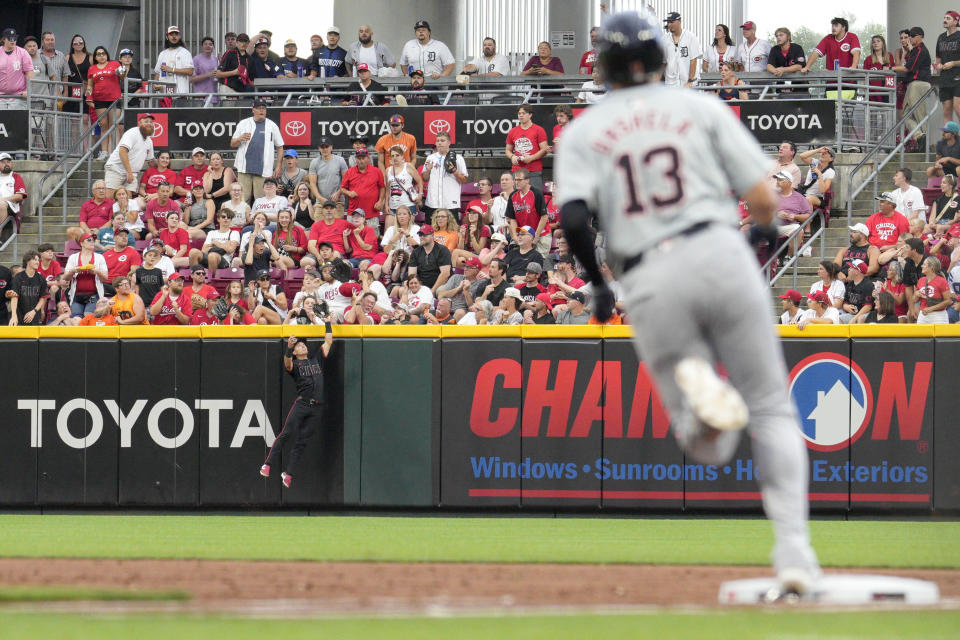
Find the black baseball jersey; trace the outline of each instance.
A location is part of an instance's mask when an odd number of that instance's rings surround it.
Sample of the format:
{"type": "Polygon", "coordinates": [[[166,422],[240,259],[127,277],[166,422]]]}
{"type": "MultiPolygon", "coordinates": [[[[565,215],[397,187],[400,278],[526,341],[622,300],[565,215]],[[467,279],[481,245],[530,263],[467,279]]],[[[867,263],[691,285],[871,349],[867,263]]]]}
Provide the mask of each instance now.
{"type": "Polygon", "coordinates": [[[780,46],[776,46],[772,48],[768,56],[768,63],[776,68],[783,68],[793,66],[798,64],[802,66],[806,61],[804,50],[801,46],[795,43],[791,43],[786,54],[785,54],[780,46]]]}
{"type": "Polygon", "coordinates": [[[325,358],[321,346],[316,352],[304,359],[294,358],[292,369],[288,372],[295,381],[298,397],[313,400],[322,403],[325,397],[324,388],[324,377],[323,364],[325,358]]]}
{"type": "MultiPolygon", "coordinates": [[[[936,57],[940,59],[941,63],[954,62],[960,60],[960,30],[959,30],[950,35],[945,32],[939,35],[936,43],[936,57]]],[[[960,85],[960,67],[954,67],[948,70],[941,70],[940,79],[941,86],[955,86],[960,85]]]]}
{"type": "MultiPolygon", "coordinates": [[[[37,272],[30,278],[24,270],[14,276],[10,287],[18,296],[17,312],[19,324],[24,324],[24,316],[29,312],[35,309],[40,300],[47,296],[47,282],[43,275],[37,272]]],[[[38,325],[43,324],[43,314],[35,314],[31,324],[38,325]]]]}
{"type": "Polygon", "coordinates": [[[148,307],[152,304],[153,300],[162,288],[164,281],[163,272],[158,266],[151,269],[140,267],[134,273],[134,279],[139,288],[138,292],[141,298],[148,307]]]}

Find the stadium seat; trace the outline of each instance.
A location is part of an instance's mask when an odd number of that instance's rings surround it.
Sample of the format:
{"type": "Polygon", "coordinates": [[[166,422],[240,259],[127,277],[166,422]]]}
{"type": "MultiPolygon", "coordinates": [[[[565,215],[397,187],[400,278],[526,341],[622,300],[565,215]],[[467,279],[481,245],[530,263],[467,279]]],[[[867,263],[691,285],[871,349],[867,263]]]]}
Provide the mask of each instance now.
{"type": "Polygon", "coordinates": [[[920,188],[923,195],[925,205],[929,207],[942,193],[941,188],[920,188]]]}
{"type": "Polygon", "coordinates": [[[73,254],[79,252],[81,249],[80,245],[76,242],[72,240],[67,240],[64,244],[64,249],[63,253],[68,257],[73,254]]]}
{"type": "Polygon", "coordinates": [[[834,194],[832,188],[822,195],[821,205],[812,212],[822,211],[824,215],[824,225],[825,227],[829,226],[831,207],[832,199],[834,194]]]}

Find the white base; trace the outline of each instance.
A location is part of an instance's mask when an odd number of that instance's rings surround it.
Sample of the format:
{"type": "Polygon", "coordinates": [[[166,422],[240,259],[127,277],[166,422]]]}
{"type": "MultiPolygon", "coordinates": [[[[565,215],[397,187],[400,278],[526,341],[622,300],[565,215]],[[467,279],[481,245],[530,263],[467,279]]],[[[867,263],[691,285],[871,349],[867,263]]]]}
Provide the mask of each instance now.
{"type": "MultiPolygon", "coordinates": [[[[809,593],[802,598],[800,602],[833,605],[863,605],[889,603],[920,605],[936,605],[939,601],[939,589],[935,583],[921,580],[879,575],[832,574],[823,576],[809,593]]],[[[777,592],[778,581],[773,577],[730,581],[722,584],[718,594],[719,604],[736,605],[754,605],[768,602],[768,594],[777,592]]]]}

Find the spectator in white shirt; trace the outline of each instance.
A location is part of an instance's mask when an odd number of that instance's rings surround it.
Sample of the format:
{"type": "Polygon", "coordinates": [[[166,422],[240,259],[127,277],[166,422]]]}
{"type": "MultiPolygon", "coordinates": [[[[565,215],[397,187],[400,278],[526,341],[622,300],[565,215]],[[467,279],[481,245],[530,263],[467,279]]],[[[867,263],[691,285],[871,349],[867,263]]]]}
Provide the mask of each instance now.
{"type": "Polygon", "coordinates": [[[436,151],[428,156],[424,165],[424,175],[428,180],[425,207],[427,213],[432,214],[433,210],[444,207],[454,213],[458,222],[460,218],[459,214],[461,195],[461,185],[469,180],[466,164],[461,154],[456,154],[452,166],[447,161],[447,156],[450,149],[450,135],[446,132],[441,132],[436,135],[436,151]]]}
{"type": "Polygon", "coordinates": [[[913,172],[908,168],[899,168],[894,174],[894,184],[897,188],[891,192],[896,201],[895,209],[910,220],[917,217],[925,217],[927,208],[925,204],[922,191],[911,184],[913,172]]]}
{"type": "Polygon", "coordinates": [[[599,83],[599,70],[595,67],[593,71],[591,80],[582,84],[581,89],[576,99],[577,103],[595,104],[601,100],[606,96],[605,88],[599,83]]]}
{"type": "Polygon", "coordinates": [[[668,54],[664,77],[664,84],[671,86],[691,86],[698,77],[698,60],[702,55],[702,49],[698,39],[693,33],[682,28],[681,15],[677,12],[670,12],[665,21],[669,42],[673,44],[672,48],[668,46],[668,54]]]}
{"type": "Polygon", "coordinates": [[[802,315],[797,322],[798,328],[802,330],[809,324],[839,324],[839,312],[837,308],[830,305],[826,293],[819,291],[807,295],[808,303],[808,308],[802,315]]]}
{"type": "Polygon", "coordinates": [[[475,74],[479,77],[498,76],[510,75],[511,71],[509,61],[505,56],[497,53],[495,39],[491,37],[486,37],[483,41],[483,50],[482,55],[476,57],[464,66],[461,72],[463,74],[475,74]]]}
{"type": "Polygon", "coordinates": [[[164,85],[161,91],[180,94],[185,94],[191,92],[190,79],[193,75],[193,56],[182,44],[179,27],[171,26],[167,28],[166,47],[159,55],[153,73],[153,80],[173,80],[176,85],[172,87],[164,85]]]}
{"type": "Polygon", "coordinates": [[[766,39],[758,39],[756,35],[757,27],[754,21],[748,21],[741,25],[743,40],[739,43],[734,57],[741,71],[748,72],[766,71],[771,45],[766,39]]]}
{"type": "Polygon", "coordinates": [[[431,39],[432,33],[428,22],[420,19],[414,26],[416,37],[410,40],[404,45],[399,61],[403,74],[408,76],[411,70],[421,70],[424,75],[435,79],[444,76],[448,76],[453,72],[455,59],[447,46],[442,41],[431,39]]]}

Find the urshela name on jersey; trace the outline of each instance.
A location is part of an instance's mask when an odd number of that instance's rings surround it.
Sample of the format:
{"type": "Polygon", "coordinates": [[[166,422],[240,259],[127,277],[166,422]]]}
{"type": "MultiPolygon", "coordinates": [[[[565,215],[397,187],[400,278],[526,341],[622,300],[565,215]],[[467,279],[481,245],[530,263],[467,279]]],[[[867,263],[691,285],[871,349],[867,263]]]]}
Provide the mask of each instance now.
{"type": "Polygon", "coordinates": [[[659,133],[672,133],[678,136],[684,135],[692,126],[692,121],[672,113],[658,109],[646,111],[636,111],[631,118],[618,118],[612,122],[610,126],[601,132],[601,137],[592,138],[589,145],[595,150],[602,153],[610,153],[623,138],[632,133],[646,131],[655,131],[659,133]]]}

